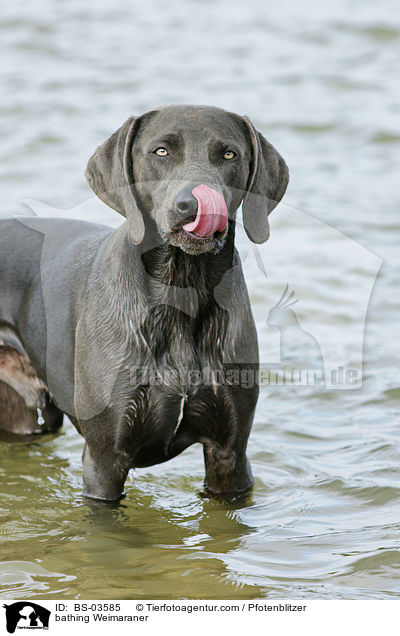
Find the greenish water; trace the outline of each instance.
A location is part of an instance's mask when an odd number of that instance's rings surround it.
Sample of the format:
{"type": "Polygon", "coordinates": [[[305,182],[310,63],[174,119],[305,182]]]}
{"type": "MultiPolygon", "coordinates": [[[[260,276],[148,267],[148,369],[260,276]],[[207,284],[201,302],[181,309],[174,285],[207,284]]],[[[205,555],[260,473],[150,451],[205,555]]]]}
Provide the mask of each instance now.
{"type": "MultiPolygon", "coordinates": [[[[132,112],[139,113],[164,103],[211,103],[247,115],[288,160],[292,181],[283,205],[273,214],[271,240],[260,250],[269,276],[265,281],[250,256],[246,265],[263,360],[279,361],[280,331],[267,325],[268,314],[288,282],[301,300],[295,307],[301,328],[316,337],[326,356],[348,368],[363,363],[363,387],[328,391],[324,386],[263,386],[248,451],[256,481],[253,494],[230,505],[204,497],[201,491],[203,475],[202,449],[197,445],[165,465],[133,472],[127,485],[127,496],[118,507],[91,504],[81,498],[81,439],[68,421],[59,435],[12,444],[0,442],[0,597],[5,598],[269,598],[382,599],[398,598],[400,590],[400,496],[398,286],[399,201],[398,180],[400,102],[398,88],[400,25],[393,2],[280,3],[274,7],[257,0],[246,3],[177,1],[168,6],[156,0],[135,9],[122,1],[59,5],[42,0],[29,7],[18,1],[4,9],[0,30],[3,52],[1,118],[1,211],[5,214],[18,209],[17,199],[36,199],[70,211],[91,196],[82,175],[93,149],[132,112]]],[[[83,209],[87,219],[103,220],[104,210],[91,204],[83,209]]]]}

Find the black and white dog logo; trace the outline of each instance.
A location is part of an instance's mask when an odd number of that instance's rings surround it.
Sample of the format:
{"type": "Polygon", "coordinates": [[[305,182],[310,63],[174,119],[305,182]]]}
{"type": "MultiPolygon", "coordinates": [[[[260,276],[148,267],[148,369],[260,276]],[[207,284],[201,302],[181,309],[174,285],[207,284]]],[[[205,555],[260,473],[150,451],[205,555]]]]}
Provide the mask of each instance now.
{"type": "Polygon", "coordinates": [[[9,605],[4,604],[3,606],[6,611],[6,623],[7,631],[11,634],[15,632],[16,628],[21,629],[48,629],[49,619],[51,612],[45,608],[32,602],[23,602],[19,601],[9,605]]]}

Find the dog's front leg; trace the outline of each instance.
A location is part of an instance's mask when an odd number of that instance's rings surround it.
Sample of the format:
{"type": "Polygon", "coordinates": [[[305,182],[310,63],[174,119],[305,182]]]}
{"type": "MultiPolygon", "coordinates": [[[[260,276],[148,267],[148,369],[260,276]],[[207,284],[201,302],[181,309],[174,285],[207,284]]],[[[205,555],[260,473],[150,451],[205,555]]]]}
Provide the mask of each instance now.
{"type": "Polygon", "coordinates": [[[130,467],[128,459],[124,453],[117,452],[109,445],[99,446],[99,443],[90,444],[86,442],[83,454],[83,495],[89,498],[106,501],[114,501],[119,499],[124,496],[124,484],[130,467]]]}
{"type": "Polygon", "coordinates": [[[233,495],[250,490],[253,485],[253,478],[250,463],[245,454],[245,448],[222,447],[215,443],[205,443],[203,446],[204,451],[205,469],[206,472],[204,484],[207,490],[212,494],[220,494],[233,495]]]}

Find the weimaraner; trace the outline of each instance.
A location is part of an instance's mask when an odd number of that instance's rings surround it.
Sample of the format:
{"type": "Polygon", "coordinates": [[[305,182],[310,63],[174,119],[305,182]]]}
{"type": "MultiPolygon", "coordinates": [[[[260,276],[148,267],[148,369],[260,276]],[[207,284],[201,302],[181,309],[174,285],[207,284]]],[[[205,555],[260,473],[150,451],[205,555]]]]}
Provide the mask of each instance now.
{"type": "Polygon", "coordinates": [[[24,217],[0,220],[0,428],[4,434],[29,434],[56,431],[66,413],[84,439],[84,496],[101,500],[118,500],[123,494],[124,483],[130,468],[148,466],[168,460],[198,441],[204,446],[205,488],[212,494],[231,495],[249,490],[254,482],[245,451],[258,396],[258,383],[242,383],[243,372],[258,371],[257,336],[238,254],[234,246],[236,211],[242,202],[244,227],[251,242],[262,243],[269,237],[268,215],[281,199],[288,183],[288,169],[282,157],[246,118],[215,107],[171,105],[128,119],[90,158],[85,177],[98,197],[127,219],[117,230],[83,221],[24,217]]]}

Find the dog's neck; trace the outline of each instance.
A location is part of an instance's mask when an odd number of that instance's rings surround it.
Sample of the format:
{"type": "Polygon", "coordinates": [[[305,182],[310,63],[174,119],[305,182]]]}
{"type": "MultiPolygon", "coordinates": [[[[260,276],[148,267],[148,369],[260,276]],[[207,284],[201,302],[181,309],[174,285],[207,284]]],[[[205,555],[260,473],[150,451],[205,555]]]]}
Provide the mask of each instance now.
{"type": "Polygon", "coordinates": [[[179,247],[172,246],[162,241],[159,236],[155,238],[152,233],[146,229],[145,237],[141,244],[135,248],[140,259],[141,266],[144,268],[145,278],[154,281],[155,286],[160,285],[177,287],[182,289],[191,287],[208,294],[219,284],[226,272],[232,268],[234,259],[234,245],[235,233],[234,222],[229,227],[227,236],[221,249],[215,254],[208,252],[197,255],[188,254],[179,247]]]}
{"type": "Polygon", "coordinates": [[[181,288],[190,287],[198,288],[204,285],[204,290],[211,291],[217,286],[226,272],[232,267],[234,252],[234,229],[232,225],[222,247],[216,254],[207,252],[199,255],[192,255],[185,252],[181,248],[163,243],[149,250],[140,248],[142,262],[148,276],[164,285],[173,285],[181,288]]]}
{"type": "MultiPolygon", "coordinates": [[[[214,297],[214,291],[221,283],[229,280],[229,276],[224,277],[236,263],[234,244],[235,232],[234,224],[230,225],[223,247],[217,254],[207,253],[196,255],[187,254],[178,247],[172,246],[162,241],[160,237],[156,238],[146,236],[140,245],[135,245],[130,238],[129,223],[125,224],[112,233],[105,245],[102,258],[104,277],[104,296],[121,294],[121,298],[130,298],[133,303],[137,302],[149,306],[164,304],[179,307],[190,314],[192,310],[185,305],[191,305],[194,297],[196,297],[196,306],[207,308],[214,297]]],[[[98,278],[96,284],[101,284],[98,278]]]]}
{"type": "Polygon", "coordinates": [[[238,264],[234,244],[234,227],[230,227],[223,247],[218,254],[204,254],[197,256],[187,254],[180,249],[161,242],[150,250],[143,247],[149,247],[150,243],[132,244],[127,223],[108,236],[98,257],[103,273],[100,277],[95,267],[96,275],[89,280],[89,288],[96,288],[96,295],[100,294],[102,301],[100,306],[97,302],[95,312],[91,319],[93,325],[97,325],[102,334],[112,331],[114,339],[119,332],[121,342],[126,344],[128,338],[136,338],[136,347],[141,347],[145,341],[156,358],[161,360],[167,343],[175,342],[176,352],[184,337],[195,339],[198,350],[212,350],[216,342],[222,343],[227,326],[227,309],[231,306],[234,295],[235,277],[228,274],[238,264]],[[219,324],[218,333],[209,326],[219,324]]]}

